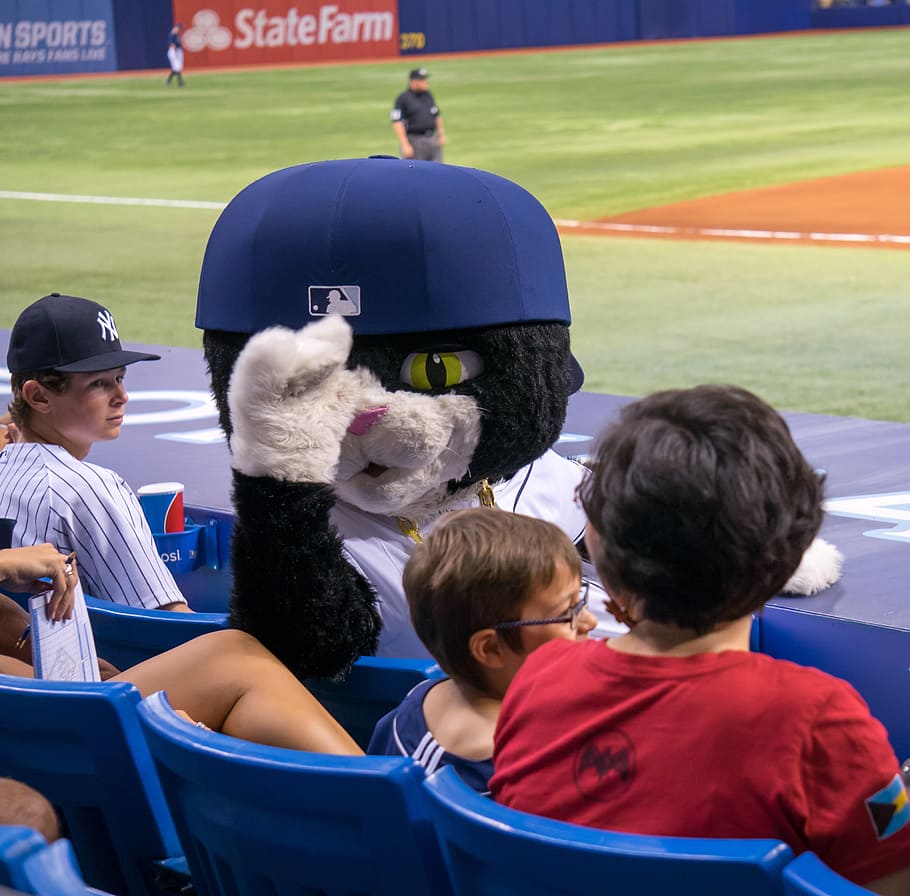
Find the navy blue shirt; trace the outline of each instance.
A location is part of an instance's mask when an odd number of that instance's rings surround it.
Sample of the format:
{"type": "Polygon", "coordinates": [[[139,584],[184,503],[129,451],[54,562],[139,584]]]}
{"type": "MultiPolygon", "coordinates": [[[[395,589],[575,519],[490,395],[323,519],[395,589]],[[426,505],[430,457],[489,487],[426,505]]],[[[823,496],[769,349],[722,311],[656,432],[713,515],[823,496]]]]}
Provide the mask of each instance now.
{"type": "Polygon", "coordinates": [[[370,755],[400,755],[412,757],[430,773],[445,765],[452,765],[469,786],[484,795],[489,795],[488,782],[493,773],[492,757],[486,760],[469,760],[446,751],[436,740],[427,727],[422,707],[425,696],[433,686],[440,683],[439,679],[422,681],[410,691],[398,708],[387,714],[377,723],[367,751],[370,755]]]}

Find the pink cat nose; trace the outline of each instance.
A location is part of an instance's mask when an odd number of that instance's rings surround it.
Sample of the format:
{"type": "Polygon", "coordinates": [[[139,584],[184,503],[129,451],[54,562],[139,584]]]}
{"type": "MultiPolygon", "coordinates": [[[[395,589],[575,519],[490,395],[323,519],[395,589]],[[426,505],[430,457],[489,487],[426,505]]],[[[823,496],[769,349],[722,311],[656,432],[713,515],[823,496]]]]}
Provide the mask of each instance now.
{"type": "Polygon", "coordinates": [[[386,405],[365,410],[359,413],[350,424],[347,431],[352,434],[357,436],[361,436],[367,433],[388,411],[389,407],[386,405]]]}

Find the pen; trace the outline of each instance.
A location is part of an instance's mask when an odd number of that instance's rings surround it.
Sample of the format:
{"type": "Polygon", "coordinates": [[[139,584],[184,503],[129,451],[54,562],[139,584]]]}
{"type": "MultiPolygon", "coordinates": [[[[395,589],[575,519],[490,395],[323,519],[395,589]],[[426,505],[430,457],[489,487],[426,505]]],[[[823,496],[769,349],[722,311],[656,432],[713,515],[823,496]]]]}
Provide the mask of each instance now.
{"type": "Polygon", "coordinates": [[[29,623],[25,628],[16,643],[16,648],[19,649],[23,647],[29,639],[31,627],[29,623]]]}

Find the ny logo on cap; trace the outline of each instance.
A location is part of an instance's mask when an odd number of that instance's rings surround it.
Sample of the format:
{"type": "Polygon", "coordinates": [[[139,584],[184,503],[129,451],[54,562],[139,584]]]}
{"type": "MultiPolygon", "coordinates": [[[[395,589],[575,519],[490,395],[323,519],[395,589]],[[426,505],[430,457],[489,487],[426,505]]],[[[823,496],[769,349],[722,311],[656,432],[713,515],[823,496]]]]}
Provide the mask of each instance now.
{"type": "Polygon", "coordinates": [[[310,286],[308,290],[309,300],[309,315],[314,316],[325,316],[331,314],[339,314],[345,316],[359,316],[361,312],[361,295],[359,286],[347,285],[343,286],[310,286]]]}
{"type": "Polygon", "coordinates": [[[97,318],[101,333],[100,333],[102,341],[116,341],[119,337],[112,314],[108,311],[103,309],[98,311],[97,318]]]}

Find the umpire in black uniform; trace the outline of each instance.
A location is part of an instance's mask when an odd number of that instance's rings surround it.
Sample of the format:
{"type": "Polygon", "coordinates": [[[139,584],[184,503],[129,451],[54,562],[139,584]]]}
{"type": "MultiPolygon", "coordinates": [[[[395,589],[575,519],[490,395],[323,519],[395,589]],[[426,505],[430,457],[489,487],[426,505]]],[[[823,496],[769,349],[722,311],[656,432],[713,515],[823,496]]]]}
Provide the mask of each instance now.
{"type": "Polygon", "coordinates": [[[442,147],[446,141],[443,122],[437,105],[428,87],[429,75],[425,68],[412,69],[409,76],[409,87],[397,97],[391,115],[392,124],[398,138],[402,158],[442,162],[442,147]]]}

